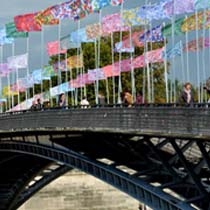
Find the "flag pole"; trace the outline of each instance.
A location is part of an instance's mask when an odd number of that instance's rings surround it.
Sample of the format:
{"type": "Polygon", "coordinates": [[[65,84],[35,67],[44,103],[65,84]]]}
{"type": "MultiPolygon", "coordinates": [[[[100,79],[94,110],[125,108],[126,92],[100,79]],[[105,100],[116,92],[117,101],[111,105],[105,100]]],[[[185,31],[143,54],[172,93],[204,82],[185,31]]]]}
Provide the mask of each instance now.
{"type": "MultiPolygon", "coordinates": [[[[166,47],[166,37],[164,37],[164,49],[165,51],[164,56],[165,54],[164,59],[164,71],[165,85],[166,99],[166,103],[169,103],[169,98],[168,91],[169,93],[168,86],[168,79],[167,66],[167,62],[166,47]]],[[[164,22],[163,24],[165,24],[164,22]]]]}
{"type": "MultiPolygon", "coordinates": [[[[114,68],[114,43],[113,36],[113,32],[111,32],[111,42],[112,56],[112,72],[113,74],[114,68]]],[[[112,80],[113,95],[113,104],[116,104],[116,100],[115,87],[115,77],[114,77],[112,73],[112,80]]]]}
{"type": "Polygon", "coordinates": [[[43,91],[43,86],[42,73],[43,63],[43,59],[44,53],[43,55],[44,51],[44,27],[42,24],[41,37],[41,94],[43,91]]]}
{"type": "MultiPolygon", "coordinates": [[[[67,84],[68,80],[68,75],[67,62],[67,50],[65,53],[65,81],[67,84]]],[[[68,91],[67,89],[66,93],[67,92],[66,96],[67,94],[66,101],[66,105],[68,106],[69,105],[69,101],[68,96],[69,96],[68,91]]],[[[68,85],[69,87],[69,82],[68,85]]]]}
{"type": "MultiPolygon", "coordinates": [[[[118,103],[121,103],[121,96],[122,90],[122,86],[121,75],[122,77],[121,72],[121,65],[122,53],[120,50],[119,55],[119,75],[118,79],[119,77],[118,82],[118,103]]],[[[124,1],[122,1],[120,8],[120,17],[122,20],[123,15],[124,1]]],[[[120,42],[122,42],[122,27],[120,30],[120,42]]]]}
{"type": "Polygon", "coordinates": [[[197,67],[197,79],[198,95],[198,101],[200,104],[201,100],[200,85],[200,67],[199,63],[200,65],[199,52],[199,45],[198,40],[199,42],[198,38],[199,40],[198,35],[199,37],[198,32],[198,13],[196,9],[195,13],[196,25],[196,45],[197,51],[196,49],[197,63],[196,61],[197,67]]]}
{"type": "MultiPolygon", "coordinates": [[[[186,79],[188,82],[190,80],[189,75],[189,51],[187,46],[186,49],[186,68],[187,72],[186,79]]],[[[188,42],[188,29],[185,33],[185,35],[186,45],[188,42]]],[[[187,16],[185,16],[185,21],[187,18],[187,16]]]]}
{"type": "Polygon", "coordinates": [[[130,47],[130,54],[131,70],[131,90],[133,91],[131,91],[134,101],[136,101],[136,94],[135,81],[135,77],[133,65],[133,57],[132,46],[133,48],[132,39],[132,30],[130,26],[129,31],[129,39],[130,45],[129,43],[130,47]]]}
{"type": "MultiPolygon", "coordinates": [[[[29,59],[29,56],[28,58],[29,52],[29,37],[27,37],[26,43],[27,41],[26,46],[27,60],[26,74],[28,79],[30,78],[28,78],[29,76],[29,61],[28,63],[29,59]]],[[[28,87],[27,86],[25,92],[25,96],[26,100],[25,98],[26,102],[30,96],[29,93],[28,87]]]]}
{"type": "MultiPolygon", "coordinates": [[[[16,68],[14,73],[14,71],[12,71],[11,78],[12,76],[11,80],[11,84],[10,85],[16,82],[14,81],[15,79],[14,77],[15,75],[14,75],[16,71],[16,68]]],[[[11,94],[12,93],[12,104],[11,104],[13,108],[14,106],[14,91],[9,91],[10,93],[11,94]]],[[[12,46],[12,56],[14,56],[15,52],[15,43],[13,43],[12,46]]],[[[16,80],[17,82],[17,75],[16,73],[16,80]]],[[[18,89],[18,93],[19,95],[19,91],[18,89]]],[[[11,96],[10,94],[10,96],[11,98],[11,96]]],[[[11,87],[10,88],[11,90],[11,87]]]]}
{"type": "MultiPolygon", "coordinates": [[[[202,51],[203,49],[202,54],[202,61],[203,77],[202,82],[203,80],[203,83],[206,78],[206,73],[205,58],[205,29],[206,29],[204,25],[203,24],[202,37],[202,51]]],[[[202,99],[202,103],[203,101],[203,97],[205,97],[205,103],[207,100],[207,95],[205,90],[205,96],[204,94],[203,87],[201,88],[202,94],[201,93],[202,99]]],[[[206,16],[206,8],[204,11],[204,19],[205,21],[207,17],[206,16]]]]}

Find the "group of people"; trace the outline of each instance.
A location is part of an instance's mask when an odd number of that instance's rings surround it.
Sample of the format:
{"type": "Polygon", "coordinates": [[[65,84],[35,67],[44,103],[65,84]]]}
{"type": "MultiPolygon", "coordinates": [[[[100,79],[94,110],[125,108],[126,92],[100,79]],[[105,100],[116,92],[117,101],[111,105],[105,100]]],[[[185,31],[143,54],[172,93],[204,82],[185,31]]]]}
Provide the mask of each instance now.
{"type": "Polygon", "coordinates": [[[127,90],[121,93],[121,104],[125,106],[130,107],[133,105],[139,105],[144,103],[144,100],[142,91],[137,92],[135,102],[134,101],[132,94],[127,90]]]}
{"type": "MultiPolygon", "coordinates": [[[[132,95],[129,91],[125,90],[127,91],[122,92],[121,95],[121,104],[125,106],[130,107],[134,105],[137,105],[144,104],[144,98],[142,92],[142,91],[137,92],[135,99],[135,102],[132,95]]],[[[184,87],[178,99],[178,103],[180,104],[189,105],[193,103],[194,101],[193,95],[191,89],[191,83],[188,82],[184,84],[184,87]]],[[[44,108],[46,108],[41,102],[40,98],[38,98],[37,101],[34,100],[30,109],[33,111],[37,110],[41,110],[44,108]]],[[[64,108],[67,106],[65,94],[63,93],[61,94],[60,95],[58,101],[58,106],[62,108],[64,108]]],[[[79,106],[80,104],[81,108],[88,108],[90,105],[89,100],[88,102],[87,97],[84,96],[81,100],[79,106]]],[[[100,105],[104,105],[105,103],[105,97],[101,94],[99,94],[99,103],[100,105]]],[[[47,106],[48,109],[50,106],[48,101],[47,106]]]]}
{"type": "Polygon", "coordinates": [[[32,106],[31,104],[30,110],[34,111],[38,110],[42,110],[43,108],[43,103],[42,105],[41,101],[39,97],[36,102],[34,99],[32,102],[32,106]]]}

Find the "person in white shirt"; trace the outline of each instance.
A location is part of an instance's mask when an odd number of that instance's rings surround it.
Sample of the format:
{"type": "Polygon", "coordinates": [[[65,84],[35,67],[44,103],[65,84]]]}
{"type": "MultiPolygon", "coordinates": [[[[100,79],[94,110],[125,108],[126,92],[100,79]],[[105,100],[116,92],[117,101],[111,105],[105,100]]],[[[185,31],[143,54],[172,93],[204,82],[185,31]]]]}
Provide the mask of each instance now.
{"type": "Polygon", "coordinates": [[[80,103],[81,108],[88,108],[89,107],[89,103],[86,97],[83,97],[80,103]]]}

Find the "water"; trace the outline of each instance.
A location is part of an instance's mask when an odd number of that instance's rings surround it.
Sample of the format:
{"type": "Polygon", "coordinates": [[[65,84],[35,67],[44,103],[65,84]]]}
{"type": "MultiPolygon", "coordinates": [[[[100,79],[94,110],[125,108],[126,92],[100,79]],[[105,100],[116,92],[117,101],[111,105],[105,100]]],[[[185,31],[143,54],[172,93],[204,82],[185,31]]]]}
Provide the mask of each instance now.
{"type": "Polygon", "coordinates": [[[139,202],[126,194],[99,180],[91,176],[77,171],[73,171],[66,174],[57,179],[41,190],[36,194],[21,207],[17,210],[81,210],[138,210],[139,202]]]}

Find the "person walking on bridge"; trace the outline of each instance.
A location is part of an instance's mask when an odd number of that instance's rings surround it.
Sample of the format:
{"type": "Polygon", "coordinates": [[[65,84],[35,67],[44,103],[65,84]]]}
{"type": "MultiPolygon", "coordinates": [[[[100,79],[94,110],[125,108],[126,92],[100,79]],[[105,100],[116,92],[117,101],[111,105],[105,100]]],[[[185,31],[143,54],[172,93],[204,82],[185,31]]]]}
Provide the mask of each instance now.
{"type": "Polygon", "coordinates": [[[194,100],[191,89],[191,83],[188,82],[184,84],[184,88],[181,93],[179,99],[179,103],[182,104],[189,106],[190,105],[194,102],[194,100]]]}

